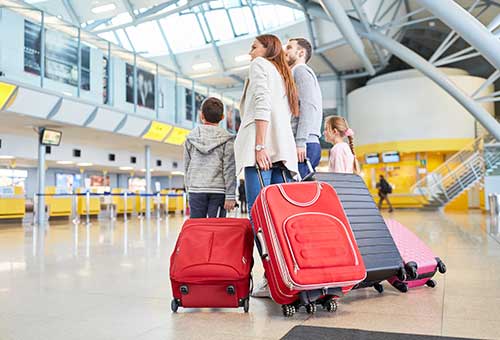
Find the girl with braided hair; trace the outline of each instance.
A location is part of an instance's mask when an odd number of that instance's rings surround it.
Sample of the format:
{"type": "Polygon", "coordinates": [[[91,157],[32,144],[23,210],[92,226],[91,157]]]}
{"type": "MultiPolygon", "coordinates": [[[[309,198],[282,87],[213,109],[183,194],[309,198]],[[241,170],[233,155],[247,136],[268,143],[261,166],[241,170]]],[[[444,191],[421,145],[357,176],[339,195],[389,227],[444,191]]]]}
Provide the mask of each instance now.
{"type": "Polygon", "coordinates": [[[347,121],[342,116],[327,116],[325,122],[325,126],[324,135],[326,140],[334,145],[330,151],[329,166],[329,172],[346,173],[354,173],[359,174],[360,170],[359,164],[355,156],[354,143],[354,134],[353,130],[349,128],[347,121]],[[347,137],[348,143],[344,142],[347,137]]]}

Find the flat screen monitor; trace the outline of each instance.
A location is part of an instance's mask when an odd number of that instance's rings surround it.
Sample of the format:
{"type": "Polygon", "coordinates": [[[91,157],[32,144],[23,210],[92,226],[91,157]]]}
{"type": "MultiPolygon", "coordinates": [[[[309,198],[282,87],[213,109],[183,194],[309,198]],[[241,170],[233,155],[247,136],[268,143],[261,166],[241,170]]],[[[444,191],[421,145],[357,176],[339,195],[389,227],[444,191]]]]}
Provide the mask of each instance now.
{"type": "Polygon", "coordinates": [[[399,152],[395,151],[390,151],[392,152],[384,152],[382,155],[382,161],[385,163],[393,163],[398,162],[400,161],[400,157],[399,152]]]}
{"type": "Polygon", "coordinates": [[[365,158],[366,164],[378,164],[380,162],[379,158],[379,154],[377,153],[368,153],[370,154],[366,154],[365,158]]]}
{"type": "Polygon", "coordinates": [[[62,132],[60,131],[49,129],[43,129],[41,133],[40,139],[40,143],[43,145],[54,146],[59,146],[60,142],[61,142],[62,132]]]}

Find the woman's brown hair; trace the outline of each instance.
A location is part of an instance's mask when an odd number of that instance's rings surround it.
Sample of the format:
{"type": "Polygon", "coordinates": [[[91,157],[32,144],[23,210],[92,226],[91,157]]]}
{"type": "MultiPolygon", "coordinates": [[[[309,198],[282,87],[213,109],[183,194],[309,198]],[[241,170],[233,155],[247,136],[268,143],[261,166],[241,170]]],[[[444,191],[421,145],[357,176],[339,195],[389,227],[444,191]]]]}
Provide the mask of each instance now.
{"type": "Polygon", "coordinates": [[[284,81],[286,93],[291,113],[295,116],[299,116],[299,104],[297,90],[291,71],[286,61],[285,53],[282,46],[281,42],[278,37],[270,34],[266,34],[255,37],[266,49],[266,53],[264,57],[272,63],[277,69],[284,81]]]}
{"type": "Polygon", "coordinates": [[[359,163],[356,158],[355,150],[354,145],[354,138],[353,134],[346,133],[350,130],[348,123],[344,117],[332,115],[325,118],[325,125],[333,131],[335,129],[338,131],[341,137],[347,137],[349,146],[354,157],[354,164],[353,168],[355,173],[360,174],[360,167],[359,163]]]}

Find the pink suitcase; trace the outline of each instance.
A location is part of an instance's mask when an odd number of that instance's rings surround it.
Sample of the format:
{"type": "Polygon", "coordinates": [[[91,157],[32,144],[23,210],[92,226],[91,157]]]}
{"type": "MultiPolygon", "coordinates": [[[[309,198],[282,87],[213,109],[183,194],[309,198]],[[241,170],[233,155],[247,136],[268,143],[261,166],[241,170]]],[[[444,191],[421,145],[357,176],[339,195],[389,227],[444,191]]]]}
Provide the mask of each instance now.
{"type": "Polygon", "coordinates": [[[386,224],[399,251],[405,263],[405,267],[408,277],[406,281],[401,281],[394,277],[388,280],[395,288],[402,292],[407,292],[408,288],[416,287],[426,285],[432,288],[437,284],[432,278],[438,270],[443,275],[446,271],[446,266],[420,238],[400,223],[392,219],[385,219],[386,224]]]}

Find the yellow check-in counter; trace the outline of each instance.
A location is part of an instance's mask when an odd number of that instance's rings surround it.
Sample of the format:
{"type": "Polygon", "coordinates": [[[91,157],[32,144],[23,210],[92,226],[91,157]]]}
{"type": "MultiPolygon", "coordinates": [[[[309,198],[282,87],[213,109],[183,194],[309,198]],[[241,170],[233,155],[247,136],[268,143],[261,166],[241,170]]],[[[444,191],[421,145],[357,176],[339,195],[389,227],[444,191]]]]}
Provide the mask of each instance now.
{"type": "Polygon", "coordinates": [[[133,196],[127,196],[126,201],[126,208],[125,205],[125,198],[123,194],[128,191],[125,189],[117,188],[113,188],[111,192],[112,194],[112,204],[114,204],[116,211],[117,214],[122,214],[126,213],[129,214],[133,212],[135,200],[133,196]],[[117,194],[121,194],[122,195],[117,195],[117,194]]]}
{"type": "MultiPolygon", "coordinates": [[[[136,191],[135,202],[135,211],[139,214],[144,214],[146,211],[146,197],[142,196],[139,195],[145,193],[138,191],[136,191]]],[[[150,197],[149,200],[150,198],[151,209],[154,209],[156,201],[156,197],[150,197]]]]}
{"type": "Polygon", "coordinates": [[[0,219],[20,219],[24,218],[25,214],[25,210],[26,200],[24,195],[23,188],[18,186],[14,187],[0,187],[0,219]]]}
{"type": "MultiPolygon", "coordinates": [[[[88,209],[89,207],[89,215],[97,215],[101,212],[101,207],[100,200],[98,196],[91,196],[90,195],[88,209]]],[[[83,196],[78,196],[78,202],[77,207],[78,215],[86,215],[87,213],[87,199],[86,195],[81,195],[83,196]]],[[[86,193],[86,189],[80,188],[76,189],[76,193],[80,194],[81,193],[86,193]]],[[[96,189],[94,189],[90,191],[93,193],[97,193],[96,189]]]]}
{"type": "MultiPolygon", "coordinates": [[[[167,193],[173,196],[169,196],[168,203],[168,213],[172,212],[174,213],[178,210],[182,212],[184,212],[184,207],[183,209],[184,202],[183,195],[183,191],[170,191],[167,193]]],[[[165,200],[166,202],[166,197],[165,200]]]]}
{"type": "Polygon", "coordinates": [[[71,216],[72,212],[72,196],[50,196],[57,193],[56,187],[50,186],[45,188],[45,203],[48,209],[48,214],[49,218],[52,217],[67,217],[71,216]]]}

